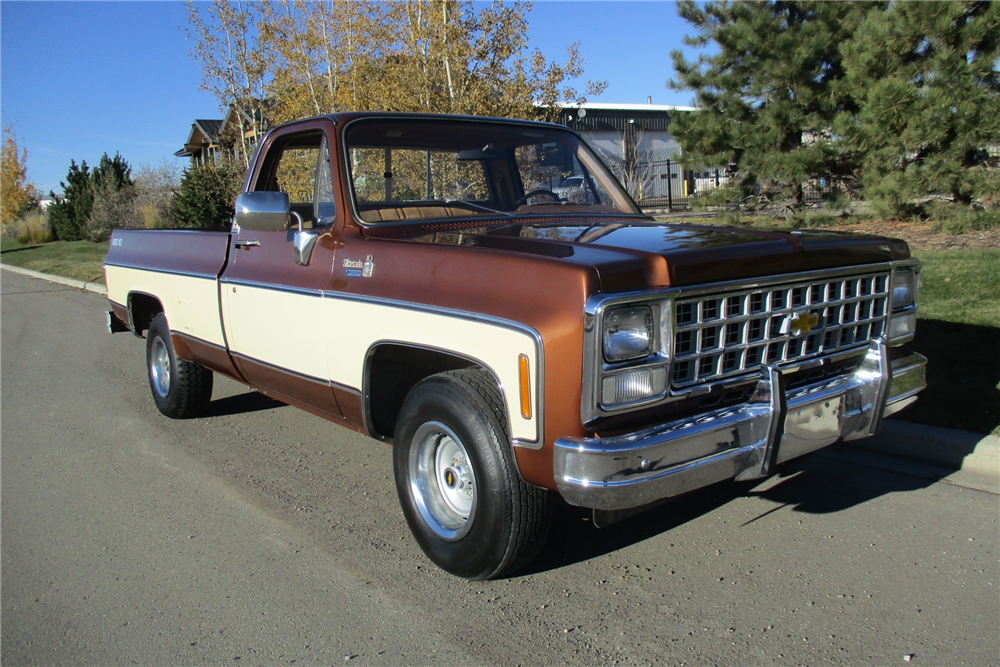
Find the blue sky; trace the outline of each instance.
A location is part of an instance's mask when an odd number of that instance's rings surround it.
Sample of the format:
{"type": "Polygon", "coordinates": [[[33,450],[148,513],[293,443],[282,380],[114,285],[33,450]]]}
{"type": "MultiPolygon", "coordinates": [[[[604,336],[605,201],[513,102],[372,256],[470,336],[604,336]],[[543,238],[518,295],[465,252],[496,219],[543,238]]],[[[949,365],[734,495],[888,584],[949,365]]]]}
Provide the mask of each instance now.
{"type": "MultiPolygon", "coordinates": [[[[26,2],[3,0],[0,4],[0,116],[4,125],[12,123],[20,146],[28,150],[28,178],[43,190],[61,192],[59,182],[65,179],[71,159],[95,165],[103,153],[120,153],[134,168],[143,164],[156,165],[166,160],[186,164],[172,154],[182,146],[194,118],[222,118],[217,99],[200,89],[201,69],[188,55],[191,44],[185,40],[186,10],[184,2],[26,2]]],[[[605,94],[588,101],[611,103],[645,103],[689,105],[693,95],[667,90],[666,81],[674,75],[669,52],[681,47],[683,35],[694,31],[679,17],[673,2],[573,1],[538,1],[528,16],[530,46],[539,48],[549,58],[563,61],[566,45],[579,40],[585,64],[585,78],[610,82],[605,94]]]]}

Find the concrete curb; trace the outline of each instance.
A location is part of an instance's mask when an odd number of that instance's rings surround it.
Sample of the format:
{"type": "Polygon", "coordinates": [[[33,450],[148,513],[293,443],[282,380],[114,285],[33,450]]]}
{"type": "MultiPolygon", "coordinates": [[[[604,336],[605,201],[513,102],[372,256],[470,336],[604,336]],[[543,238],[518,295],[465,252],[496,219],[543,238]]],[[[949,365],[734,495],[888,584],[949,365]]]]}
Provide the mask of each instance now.
{"type": "Polygon", "coordinates": [[[870,438],[841,443],[839,446],[879,457],[888,457],[913,463],[909,471],[918,474],[943,479],[962,486],[1000,494],[1000,437],[977,434],[951,429],[897,421],[891,419],[884,421],[881,432],[870,438]]]}
{"type": "Polygon", "coordinates": [[[105,286],[99,283],[81,281],[70,278],[48,274],[7,264],[0,264],[0,268],[16,273],[52,282],[107,296],[107,290],[105,286]]]}
{"type": "MultiPolygon", "coordinates": [[[[959,473],[955,479],[970,480],[972,487],[994,492],[1000,485],[1000,437],[970,433],[958,430],[902,422],[889,419],[884,422],[880,433],[870,438],[843,443],[839,446],[873,454],[911,461],[921,465],[934,467],[940,475],[951,478],[953,473],[959,473]]],[[[0,264],[2,268],[13,272],[99,294],[106,295],[108,291],[104,285],[47,274],[6,264],[0,264]]]]}

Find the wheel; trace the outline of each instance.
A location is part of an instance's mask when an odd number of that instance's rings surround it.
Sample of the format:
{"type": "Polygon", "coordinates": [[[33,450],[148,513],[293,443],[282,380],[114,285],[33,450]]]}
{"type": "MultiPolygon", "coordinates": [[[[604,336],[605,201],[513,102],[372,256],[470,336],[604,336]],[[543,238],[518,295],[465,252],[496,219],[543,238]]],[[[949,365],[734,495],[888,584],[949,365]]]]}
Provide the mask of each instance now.
{"type": "Polygon", "coordinates": [[[527,564],[540,550],[548,530],[551,512],[548,491],[524,483],[517,471],[507,434],[505,406],[494,381],[485,371],[465,369],[432,375],[415,386],[405,399],[396,426],[393,455],[395,479],[402,510],[412,532],[425,554],[438,566],[456,576],[477,580],[501,577],[527,564]]]}
{"type": "Polygon", "coordinates": [[[213,373],[200,364],[178,358],[174,349],[165,317],[162,313],[154,317],[147,332],[147,367],[151,392],[155,403],[160,412],[169,417],[179,419],[196,417],[210,401],[213,387],[213,373]]]}
{"type": "Polygon", "coordinates": [[[527,203],[531,199],[536,196],[547,196],[552,198],[557,204],[563,201],[561,197],[553,191],[546,189],[536,189],[527,193],[516,201],[515,208],[527,203]]]}

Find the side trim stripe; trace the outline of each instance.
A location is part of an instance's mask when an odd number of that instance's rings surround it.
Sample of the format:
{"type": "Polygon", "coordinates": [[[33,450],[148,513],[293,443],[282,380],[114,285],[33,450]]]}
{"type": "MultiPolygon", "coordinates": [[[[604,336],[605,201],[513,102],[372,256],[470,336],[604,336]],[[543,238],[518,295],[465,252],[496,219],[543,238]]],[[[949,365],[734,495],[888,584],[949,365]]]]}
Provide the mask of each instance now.
{"type": "Polygon", "coordinates": [[[245,280],[222,278],[219,282],[224,285],[239,286],[284,293],[289,293],[307,296],[318,297],[326,296],[324,292],[320,290],[301,288],[270,283],[263,283],[245,280]]]}
{"type": "Polygon", "coordinates": [[[246,355],[231,351],[231,356],[245,360],[287,375],[327,387],[329,387],[361,395],[361,391],[351,386],[304,374],[282,367],[274,365],[246,355]]]}
{"type": "Polygon", "coordinates": [[[148,272],[212,280],[214,281],[218,279],[218,274],[213,274],[166,269],[160,268],[153,268],[146,266],[140,266],[123,263],[105,262],[103,267],[109,267],[122,268],[148,272]]]}

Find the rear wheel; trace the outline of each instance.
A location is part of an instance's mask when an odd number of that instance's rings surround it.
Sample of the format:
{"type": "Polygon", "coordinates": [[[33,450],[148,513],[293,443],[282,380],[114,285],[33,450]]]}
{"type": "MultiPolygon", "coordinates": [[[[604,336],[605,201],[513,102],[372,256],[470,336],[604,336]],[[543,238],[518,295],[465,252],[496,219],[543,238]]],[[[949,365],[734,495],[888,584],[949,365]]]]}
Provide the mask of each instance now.
{"type": "Polygon", "coordinates": [[[213,373],[199,364],[178,358],[174,349],[165,317],[162,313],[154,317],[147,332],[147,367],[151,392],[158,409],[166,416],[179,419],[197,417],[210,401],[213,387],[213,373]]]}
{"type": "Polygon", "coordinates": [[[397,421],[394,446],[394,472],[401,506],[413,534],[426,555],[441,568],[457,576],[478,580],[502,577],[527,564],[542,547],[550,522],[550,507],[548,491],[528,485],[519,476],[508,442],[505,411],[498,388],[486,372],[475,370],[459,370],[434,375],[419,383],[407,396],[397,421]]]}

